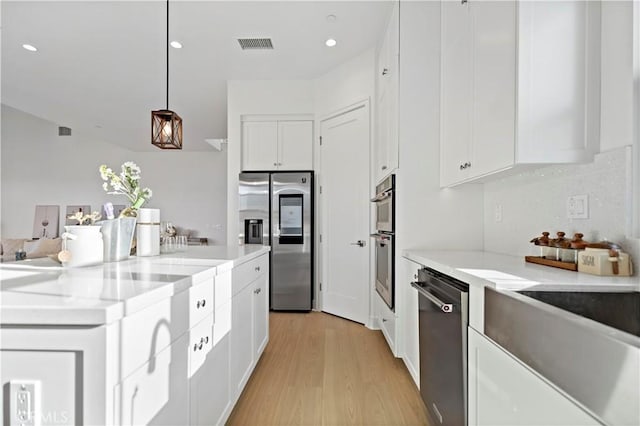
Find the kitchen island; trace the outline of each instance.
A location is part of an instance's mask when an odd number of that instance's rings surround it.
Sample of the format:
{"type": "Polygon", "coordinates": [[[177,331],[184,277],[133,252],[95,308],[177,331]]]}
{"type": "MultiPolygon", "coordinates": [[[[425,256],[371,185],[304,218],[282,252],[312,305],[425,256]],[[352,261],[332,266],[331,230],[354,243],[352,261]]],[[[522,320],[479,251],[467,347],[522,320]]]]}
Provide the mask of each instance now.
{"type": "MultiPolygon", "coordinates": [[[[466,414],[469,425],[494,424],[640,424],[640,337],[634,324],[630,333],[589,315],[587,302],[596,305],[610,296],[629,304],[628,323],[637,322],[640,312],[637,307],[640,284],[637,277],[596,276],[527,263],[520,257],[477,251],[431,251],[409,250],[403,253],[403,266],[406,278],[399,290],[405,298],[403,323],[407,331],[404,337],[404,360],[416,380],[420,375],[418,323],[418,292],[408,284],[417,278],[417,270],[426,267],[468,284],[468,327],[463,346],[464,376],[469,378],[465,388],[466,414]],[[542,303],[554,299],[570,300],[575,306],[542,303]],[[559,299],[549,295],[570,295],[559,299]]],[[[607,309],[622,311],[622,303],[607,309]]]]}
{"type": "Polygon", "coordinates": [[[187,251],[75,269],[63,268],[48,258],[2,264],[0,268],[1,292],[0,331],[3,395],[1,406],[5,424],[124,424],[221,424],[226,420],[268,341],[268,248],[262,246],[214,247],[190,247],[187,251]]]}

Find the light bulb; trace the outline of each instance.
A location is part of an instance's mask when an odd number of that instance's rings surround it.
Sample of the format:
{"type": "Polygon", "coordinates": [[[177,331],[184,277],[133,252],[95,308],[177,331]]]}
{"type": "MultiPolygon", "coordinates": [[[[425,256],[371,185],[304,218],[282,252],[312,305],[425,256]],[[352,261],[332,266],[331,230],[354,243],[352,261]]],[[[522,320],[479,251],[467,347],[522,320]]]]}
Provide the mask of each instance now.
{"type": "Polygon", "coordinates": [[[167,137],[165,138],[170,139],[172,135],[172,125],[171,121],[166,121],[163,126],[162,133],[167,137]]]}

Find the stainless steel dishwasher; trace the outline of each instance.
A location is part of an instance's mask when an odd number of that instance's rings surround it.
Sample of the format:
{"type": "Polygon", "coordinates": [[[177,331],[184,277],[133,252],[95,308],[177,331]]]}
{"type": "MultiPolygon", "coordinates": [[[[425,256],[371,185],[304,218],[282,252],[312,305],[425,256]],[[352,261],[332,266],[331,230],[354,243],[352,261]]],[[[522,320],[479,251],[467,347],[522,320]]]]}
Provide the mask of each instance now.
{"type": "Polygon", "coordinates": [[[410,283],[419,293],[419,341],[420,363],[420,390],[422,398],[429,412],[434,424],[451,425],[467,425],[467,335],[468,313],[468,285],[449,276],[428,268],[422,268],[418,274],[418,281],[410,283]]]}

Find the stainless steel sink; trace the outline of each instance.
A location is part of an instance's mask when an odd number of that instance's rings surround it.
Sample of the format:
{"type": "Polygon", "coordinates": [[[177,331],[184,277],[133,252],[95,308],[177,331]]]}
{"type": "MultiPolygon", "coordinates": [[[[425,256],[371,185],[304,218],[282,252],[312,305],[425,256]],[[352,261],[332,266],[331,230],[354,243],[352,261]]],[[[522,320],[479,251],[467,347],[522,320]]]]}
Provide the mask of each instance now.
{"type": "Polygon", "coordinates": [[[640,292],[584,292],[562,291],[518,291],[518,293],[576,314],[640,337],[640,292]]]}
{"type": "Polygon", "coordinates": [[[549,294],[558,292],[517,292],[496,290],[485,287],[484,334],[574,399],[604,424],[640,425],[640,338],[636,332],[634,322],[638,315],[638,294],[626,293],[611,296],[607,293],[586,295],[576,292],[569,292],[565,294],[549,294]]]}

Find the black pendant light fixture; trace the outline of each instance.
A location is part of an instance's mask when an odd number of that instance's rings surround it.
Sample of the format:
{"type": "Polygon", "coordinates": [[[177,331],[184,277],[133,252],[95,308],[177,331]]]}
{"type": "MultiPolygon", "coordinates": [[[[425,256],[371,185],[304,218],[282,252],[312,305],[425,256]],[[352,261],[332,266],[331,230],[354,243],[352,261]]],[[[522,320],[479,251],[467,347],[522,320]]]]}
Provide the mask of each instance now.
{"type": "Polygon", "coordinates": [[[169,109],[169,0],[167,0],[167,17],[166,48],[167,61],[166,70],[166,109],[152,111],[152,144],[162,149],[182,149],[182,120],[178,114],[169,109]]]}

